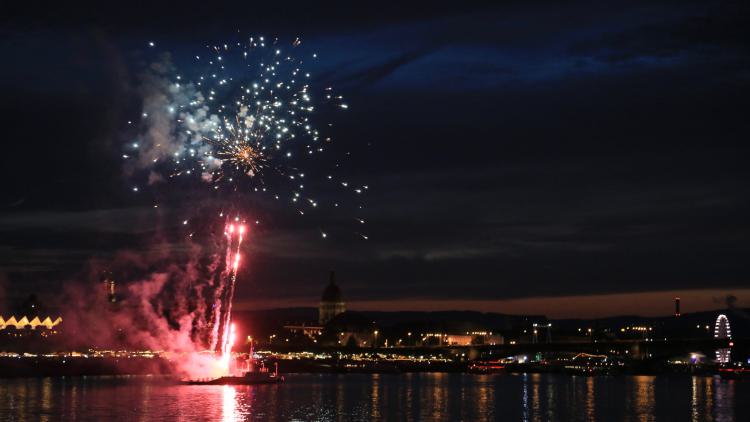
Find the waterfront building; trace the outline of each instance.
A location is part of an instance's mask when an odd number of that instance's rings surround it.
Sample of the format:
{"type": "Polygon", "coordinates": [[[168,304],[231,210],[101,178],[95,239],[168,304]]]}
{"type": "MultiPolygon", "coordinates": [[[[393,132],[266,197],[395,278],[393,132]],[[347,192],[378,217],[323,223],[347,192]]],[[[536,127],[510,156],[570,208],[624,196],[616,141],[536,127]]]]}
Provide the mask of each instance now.
{"type": "Polygon", "coordinates": [[[0,315],[0,330],[13,329],[19,330],[28,329],[35,330],[40,327],[42,327],[51,330],[62,322],[62,318],[58,317],[53,321],[49,316],[42,320],[37,316],[29,320],[27,316],[23,316],[19,319],[14,316],[11,316],[7,319],[0,315]]]}
{"type": "Polygon", "coordinates": [[[504,337],[500,334],[487,331],[469,331],[464,333],[444,333],[440,332],[434,333],[421,333],[420,341],[418,341],[418,345],[423,347],[430,346],[460,346],[483,345],[500,345],[504,344],[504,337]]]}
{"type": "Polygon", "coordinates": [[[284,325],[283,328],[288,331],[292,334],[303,334],[311,339],[316,340],[322,333],[324,327],[320,325],[308,325],[303,323],[301,324],[292,324],[284,325]]]}

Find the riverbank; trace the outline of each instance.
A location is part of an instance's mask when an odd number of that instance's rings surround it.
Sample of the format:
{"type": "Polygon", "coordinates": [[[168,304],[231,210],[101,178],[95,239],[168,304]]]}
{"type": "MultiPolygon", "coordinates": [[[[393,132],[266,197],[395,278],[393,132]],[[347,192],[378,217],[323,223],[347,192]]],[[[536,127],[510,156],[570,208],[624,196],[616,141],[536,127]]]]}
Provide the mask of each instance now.
{"type": "MultiPolygon", "coordinates": [[[[437,360],[391,360],[311,359],[277,360],[267,359],[264,363],[270,367],[278,363],[280,373],[382,374],[413,373],[473,373],[482,374],[505,373],[550,373],[580,375],[643,375],[676,374],[738,376],[747,377],[747,372],[730,373],[722,370],[719,365],[677,365],[654,361],[634,361],[611,364],[570,364],[541,362],[513,363],[437,360]]],[[[24,356],[20,355],[15,357],[0,357],[0,378],[53,376],[140,375],[167,375],[172,373],[173,363],[167,359],[159,357],[135,357],[123,358],[70,356],[64,357],[24,356]]]]}

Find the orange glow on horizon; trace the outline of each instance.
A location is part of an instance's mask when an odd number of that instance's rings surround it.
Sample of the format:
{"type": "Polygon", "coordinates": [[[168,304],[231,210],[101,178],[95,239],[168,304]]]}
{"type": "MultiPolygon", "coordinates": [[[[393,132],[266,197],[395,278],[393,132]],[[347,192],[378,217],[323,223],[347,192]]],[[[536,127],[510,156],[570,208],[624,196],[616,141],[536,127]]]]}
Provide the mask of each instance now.
{"type": "MultiPolygon", "coordinates": [[[[360,311],[376,310],[385,311],[460,311],[464,310],[521,315],[544,315],[550,318],[593,318],[624,315],[655,316],[668,316],[674,313],[674,296],[681,296],[682,314],[727,308],[724,299],[730,294],[737,297],[739,307],[746,307],[750,302],[750,289],[703,289],[687,290],[586,295],[551,297],[537,297],[510,299],[443,299],[412,297],[406,297],[397,299],[367,300],[348,299],[347,304],[351,310],[360,311]]],[[[235,308],[241,310],[271,309],[275,308],[317,306],[316,298],[298,297],[296,298],[261,298],[251,301],[244,300],[235,302],[235,308]]]]}

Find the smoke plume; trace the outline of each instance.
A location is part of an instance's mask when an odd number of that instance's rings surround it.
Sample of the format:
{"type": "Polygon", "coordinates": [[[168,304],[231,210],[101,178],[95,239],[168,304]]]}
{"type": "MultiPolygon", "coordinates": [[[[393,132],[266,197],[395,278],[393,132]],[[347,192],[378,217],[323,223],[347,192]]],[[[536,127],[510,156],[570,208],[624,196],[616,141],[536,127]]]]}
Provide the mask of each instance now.
{"type": "Polygon", "coordinates": [[[164,248],[153,248],[154,254],[144,255],[131,251],[121,251],[110,263],[92,262],[84,282],[67,283],[61,302],[64,306],[63,325],[66,347],[79,350],[87,348],[145,350],[159,351],[171,361],[176,374],[184,377],[201,378],[221,375],[224,369],[210,347],[217,342],[211,337],[219,318],[225,317],[226,308],[223,302],[225,295],[226,256],[221,252],[225,244],[224,236],[216,232],[216,224],[208,224],[203,231],[194,236],[197,240],[180,246],[180,254],[166,244],[164,248]],[[115,296],[110,295],[109,286],[111,281],[115,282],[115,296]]]}

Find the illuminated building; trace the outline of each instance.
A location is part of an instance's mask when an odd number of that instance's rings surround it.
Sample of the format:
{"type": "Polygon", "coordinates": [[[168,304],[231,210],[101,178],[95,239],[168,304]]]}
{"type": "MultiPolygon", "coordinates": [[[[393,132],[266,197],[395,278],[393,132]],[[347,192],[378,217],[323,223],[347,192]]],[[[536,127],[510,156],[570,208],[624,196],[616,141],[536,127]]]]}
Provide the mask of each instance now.
{"type": "Polygon", "coordinates": [[[319,306],[319,324],[324,325],[337,315],[346,312],[346,307],[345,302],[343,302],[340,288],[335,284],[335,273],[331,270],[329,283],[323,292],[319,306]]]}
{"type": "Polygon", "coordinates": [[[483,345],[500,345],[504,344],[504,337],[496,333],[484,331],[468,331],[470,332],[452,334],[446,333],[422,333],[418,345],[423,347],[430,346],[460,346],[483,345]]]}
{"type": "Polygon", "coordinates": [[[39,327],[45,328],[51,330],[62,322],[62,318],[58,317],[53,321],[49,316],[42,320],[37,316],[30,320],[25,315],[18,320],[14,315],[7,319],[1,316],[0,317],[0,330],[15,328],[17,330],[30,329],[35,330],[39,327]]]}
{"type": "Polygon", "coordinates": [[[324,327],[317,325],[311,325],[299,324],[297,325],[284,325],[283,328],[289,331],[293,334],[297,334],[300,333],[312,339],[317,339],[322,333],[324,327]]]}

